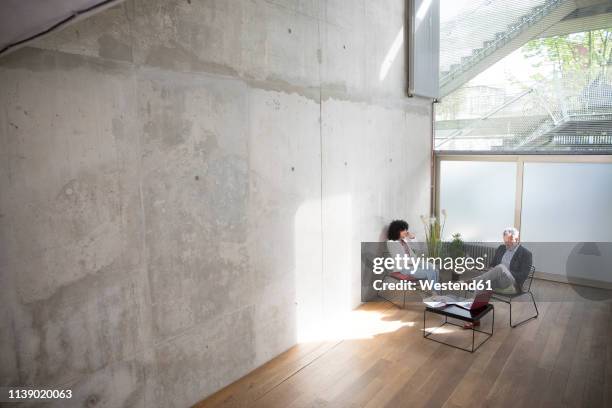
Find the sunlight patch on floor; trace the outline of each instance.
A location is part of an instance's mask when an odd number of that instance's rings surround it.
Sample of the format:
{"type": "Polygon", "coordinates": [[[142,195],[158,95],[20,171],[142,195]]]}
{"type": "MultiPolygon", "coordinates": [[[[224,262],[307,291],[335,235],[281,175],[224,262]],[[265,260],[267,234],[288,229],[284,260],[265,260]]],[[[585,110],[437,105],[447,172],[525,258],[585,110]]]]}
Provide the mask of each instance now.
{"type": "Polygon", "coordinates": [[[363,339],[371,339],[378,335],[394,332],[405,327],[414,327],[417,323],[413,321],[391,320],[385,313],[377,311],[355,310],[329,320],[331,321],[326,324],[321,324],[306,337],[300,340],[300,342],[318,341],[333,341],[363,339]]]}

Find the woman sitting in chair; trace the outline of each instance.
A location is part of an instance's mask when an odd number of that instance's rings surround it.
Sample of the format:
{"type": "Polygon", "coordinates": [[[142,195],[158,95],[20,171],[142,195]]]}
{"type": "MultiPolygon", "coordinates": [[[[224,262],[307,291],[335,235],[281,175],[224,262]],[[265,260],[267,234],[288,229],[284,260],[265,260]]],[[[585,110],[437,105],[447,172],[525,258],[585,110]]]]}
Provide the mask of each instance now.
{"type": "Polygon", "coordinates": [[[415,235],[409,232],[409,224],[403,220],[394,220],[389,224],[387,236],[388,236],[387,247],[390,256],[394,258],[398,255],[403,259],[406,254],[409,258],[407,269],[403,268],[403,261],[402,265],[396,265],[397,270],[393,272],[399,272],[404,275],[411,276],[416,279],[425,279],[437,283],[439,280],[439,272],[434,266],[429,263],[424,265],[420,264],[415,268],[411,260],[418,258],[407,241],[414,239],[415,235]],[[399,266],[402,268],[397,268],[399,266]]]}

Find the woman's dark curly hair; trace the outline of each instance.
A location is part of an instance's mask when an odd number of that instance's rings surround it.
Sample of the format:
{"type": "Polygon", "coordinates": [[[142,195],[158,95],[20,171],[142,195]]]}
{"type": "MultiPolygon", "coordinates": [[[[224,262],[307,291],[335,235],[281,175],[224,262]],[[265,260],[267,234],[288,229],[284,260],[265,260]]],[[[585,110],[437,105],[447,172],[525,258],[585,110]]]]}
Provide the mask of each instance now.
{"type": "Polygon", "coordinates": [[[406,221],[402,220],[395,220],[390,223],[390,224],[388,228],[387,235],[388,239],[391,240],[399,240],[400,236],[400,232],[404,231],[409,229],[409,225],[406,221]]]}

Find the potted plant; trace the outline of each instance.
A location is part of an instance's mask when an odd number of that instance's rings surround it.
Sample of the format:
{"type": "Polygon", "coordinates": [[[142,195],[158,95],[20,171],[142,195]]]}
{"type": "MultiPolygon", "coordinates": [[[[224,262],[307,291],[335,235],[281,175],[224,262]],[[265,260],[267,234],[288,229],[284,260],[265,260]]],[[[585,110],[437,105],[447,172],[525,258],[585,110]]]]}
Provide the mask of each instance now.
{"type": "Polygon", "coordinates": [[[465,256],[464,243],[459,232],[452,235],[452,240],[449,244],[448,250],[448,254],[451,258],[456,259],[465,256]]]}

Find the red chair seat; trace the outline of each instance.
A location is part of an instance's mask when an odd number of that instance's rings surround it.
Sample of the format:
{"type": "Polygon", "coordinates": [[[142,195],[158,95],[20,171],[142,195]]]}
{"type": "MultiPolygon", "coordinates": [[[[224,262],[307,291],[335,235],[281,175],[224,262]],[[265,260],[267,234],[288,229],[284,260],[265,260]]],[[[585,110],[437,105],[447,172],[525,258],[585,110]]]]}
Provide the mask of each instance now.
{"type": "Polygon", "coordinates": [[[417,280],[414,276],[410,275],[405,275],[399,272],[392,272],[394,273],[390,273],[389,276],[398,280],[402,280],[409,281],[417,280]]]}

